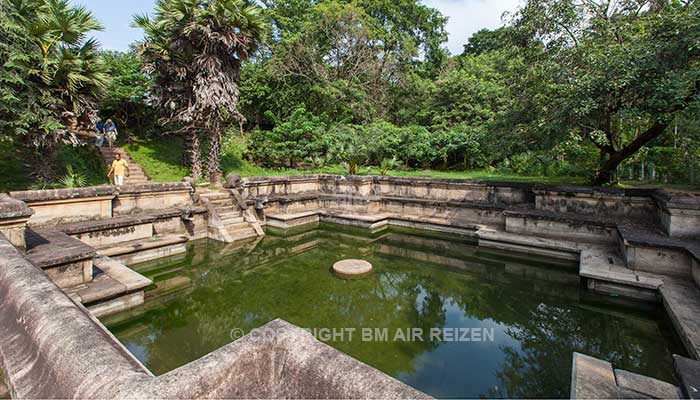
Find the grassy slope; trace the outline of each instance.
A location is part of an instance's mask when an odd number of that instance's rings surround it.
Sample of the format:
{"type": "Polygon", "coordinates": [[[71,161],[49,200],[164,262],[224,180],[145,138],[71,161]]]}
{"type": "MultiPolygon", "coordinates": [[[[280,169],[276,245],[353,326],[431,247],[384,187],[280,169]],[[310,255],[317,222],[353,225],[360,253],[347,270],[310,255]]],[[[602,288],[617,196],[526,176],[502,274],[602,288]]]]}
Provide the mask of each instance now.
{"type": "MultiPolygon", "coordinates": [[[[153,180],[159,182],[178,181],[188,174],[188,170],[181,165],[182,149],[183,144],[181,139],[176,137],[168,137],[159,139],[145,140],[140,140],[132,144],[124,146],[135,162],[139,163],[153,180]]],[[[245,147],[243,139],[239,137],[234,137],[223,145],[222,166],[224,174],[237,173],[244,177],[259,176],[274,176],[287,175],[291,176],[317,173],[344,174],[345,170],[335,164],[318,169],[305,170],[291,169],[265,169],[251,164],[242,157],[245,147]]],[[[526,182],[538,182],[556,184],[586,184],[583,178],[527,176],[494,173],[483,170],[463,171],[402,170],[401,170],[391,171],[389,175],[439,178],[526,182]]],[[[378,167],[372,168],[361,168],[360,175],[379,175],[378,167]]]]}
{"type": "Polygon", "coordinates": [[[188,174],[188,169],[181,165],[183,142],[179,137],[171,136],[166,138],[147,140],[135,140],[130,144],[122,146],[129,154],[132,160],[140,165],[152,181],[159,182],[178,182],[188,174]]]}

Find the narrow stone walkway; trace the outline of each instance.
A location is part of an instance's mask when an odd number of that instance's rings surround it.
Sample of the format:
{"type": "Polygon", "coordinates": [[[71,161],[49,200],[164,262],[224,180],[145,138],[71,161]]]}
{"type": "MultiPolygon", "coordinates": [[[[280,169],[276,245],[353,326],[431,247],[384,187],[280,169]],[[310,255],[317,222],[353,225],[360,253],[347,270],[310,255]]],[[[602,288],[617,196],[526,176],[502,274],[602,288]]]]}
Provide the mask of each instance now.
{"type": "Polygon", "coordinates": [[[109,169],[115,157],[116,154],[120,154],[121,158],[125,160],[128,163],[129,167],[130,176],[125,178],[125,184],[131,185],[148,183],[150,180],[146,175],[141,166],[133,161],[125,150],[115,147],[110,149],[107,145],[99,149],[101,154],[109,169]]]}

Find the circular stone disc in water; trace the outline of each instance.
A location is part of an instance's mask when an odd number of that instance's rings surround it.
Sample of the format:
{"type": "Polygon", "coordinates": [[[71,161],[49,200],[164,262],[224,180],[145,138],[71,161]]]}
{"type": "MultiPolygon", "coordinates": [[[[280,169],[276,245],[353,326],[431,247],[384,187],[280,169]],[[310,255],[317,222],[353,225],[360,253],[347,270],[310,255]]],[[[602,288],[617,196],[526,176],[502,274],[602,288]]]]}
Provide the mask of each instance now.
{"type": "Polygon", "coordinates": [[[342,277],[360,277],[369,274],[373,270],[373,266],[369,262],[362,260],[349,259],[347,260],[343,260],[338,262],[333,265],[333,271],[338,275],[342,277]]]}

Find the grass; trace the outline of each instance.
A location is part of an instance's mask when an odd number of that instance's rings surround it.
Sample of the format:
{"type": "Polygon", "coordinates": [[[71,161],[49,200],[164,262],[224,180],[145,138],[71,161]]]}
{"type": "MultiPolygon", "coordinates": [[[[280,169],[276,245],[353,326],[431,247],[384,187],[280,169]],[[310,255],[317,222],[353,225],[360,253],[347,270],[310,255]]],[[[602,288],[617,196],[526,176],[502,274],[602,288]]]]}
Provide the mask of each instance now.
{"type": "Polygon", "coordinates": [[[181,138],[175,136],[171,136],[164,139],[133,139],[131,143],[121,147],[128,152],[132,160],[140,165],[151,180],[158,182],[178,182],[189,173],[188,169],[181,164],[182,155],[182,151],[184,144],[181,138]]]}
{"type": "MultiPolygon", "coordinates": [[[[159,182],[166,182],[179,181],[188,174],[189,170],[181,165],[183,143],[181,139],[176,137],[169,137],[165,139],[137,139],[131,144],[122,147],[129,152],[132,159],[141,165],[152,180],[159,182]]],[[[295,176],[313,174],[346,174],[346,170],[337,165],[329,165],[316,169],[264,168],[252,164],[246,160],[243,155],[245,151],[245,139],[239,136],[233,135],[223,144],[221,165],[224,175],[235,172],[243,177],[268,176],[295,176]]],[[[579,177],[561,177],[525,176],[501,173],[485,170],[456,171],[412,170],[390,170],[389,176],[420,177],[450,179],[467,179],[480,180],[582,185],[586,184],[585,178],[579,177]]],[[[359,175],[379,175],[379,167],[364,167],[359,170],[359,175]]]]}
{"type": "MultiPolygon", "coordinates": [[[[181,164],[183,144],[182,138],[170,136],[166,138],[146,139],[134,138],[131,143],[122,146],[130,155],[134,162],[139,163],[148,176],[155,182],[177,182],[189,174],[189,170],[181,164]]],[[[244,159],[245,139],[239,136],[233,136],[223,144],[221,165],[224,174],[236,173],[244,177],[265,176],[295,176],[311,174],[346,174],[346,170],[336,164],[314,169],[290,169],[286,168],[268,169],[254,165],[244,159]]],[[[484,170],[455,171],[409,170],[390,170],[389,176],[437,178],[444,179],[466,179],[492,181],[500,181],[582,185],[586,184],[585,178],[577,177],[559,177],[523,176],[484,170]]],[[[66,146],[59,152],[59,178],[64,174],[66,165],[72,165],[75,171],[85,177],[88,185],[101,185],[107,183],[106,168],[98,153],[91,146],[72,147],[66,146]]],[[[24,162],[16,146],[8,142],[0,142],[0,192],[38,187],[32,183],[30,171],[31,167],[24,162]]],[[[638,187],[661,187],[673,190],[700,190],[700,185],[687,185],[624,181],[618,186],[627,188],[638,187]]],[[[379,175],[379,167],[364,167],[359,170],[359,175],[379,175]]],[[[60,187],[56,184],[42,187],[60,187]]]]}

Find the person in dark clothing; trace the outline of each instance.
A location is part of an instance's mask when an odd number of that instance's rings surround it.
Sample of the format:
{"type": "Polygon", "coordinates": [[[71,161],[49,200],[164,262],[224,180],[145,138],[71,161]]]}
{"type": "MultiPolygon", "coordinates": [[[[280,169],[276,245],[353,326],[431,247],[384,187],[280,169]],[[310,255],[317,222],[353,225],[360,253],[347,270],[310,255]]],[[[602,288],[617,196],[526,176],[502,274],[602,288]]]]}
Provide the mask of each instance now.
{"type": "Polygon", "coordinates": [[[98,119],[98,120],[95,125],[96,135],[96,147],[101,148],[104,144],[105,137],[105,133],[104,124],[101,119],[98,119]]]}

